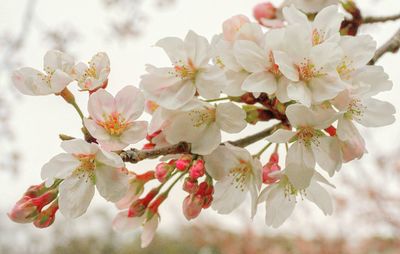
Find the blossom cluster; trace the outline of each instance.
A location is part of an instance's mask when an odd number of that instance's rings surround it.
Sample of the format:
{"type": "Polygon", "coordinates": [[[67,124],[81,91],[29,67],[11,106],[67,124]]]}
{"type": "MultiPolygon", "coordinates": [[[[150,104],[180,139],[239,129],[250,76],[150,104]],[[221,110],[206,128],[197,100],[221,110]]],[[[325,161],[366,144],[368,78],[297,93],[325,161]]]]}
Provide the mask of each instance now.
{"type": "MultiPolygon", "coordinates": [[[[196,218],[203,209],[211,208],[221,214],[228,214],[236,209],[250,196],[252,217],[257,213],[259,204],[264,203],[266,209],[265,220],[268,226],[278,227],[290,216],[297,202],[306,199],[314,203],[327,215],[333,212],[332,201],[326,187],[335,187],[325,178],[334,176],[341,168],[343,163],[361,158],[366,151],[365,142],[357,128],[358,124],[368,127],[378,127],[393,124],[395,109],[391,104],[374,98],[379,92],[391,90],[392,84],[382,67],[367,64],[375,53],[376,43],[369,35],[349,36],[340,34],[340,27],[344,18],[334,1],[313,1],[318,3],[307,5],[305,1],[293,1],[281,10],[284,22],[278,27],[267,29],[259,22],[252,22],[246,16],[238,15],[224,21],[222,33],[214,36],[210,41],[190,30],[184,39],[169,36],[154,44],[164,50],[171,62],[171,66],[159,67],[148,65],[138,88],[129,85],[113,96],[107,90],[110,61],[105,53],[97,53],[88,64],[74,62],[73,57],[53,49],[44,56],[44,73],[28,67],[14,71],[13,80],[16,88],[25,95],[41,95],[56,94],[75,107],[82,119],[84,139],[80,139],[62,135],[61,146],[66,152],[55,156],[43,166],[41,174],[44,183],[30,188],[9,214],[12,220],[23,223],[30,222],[43,227],[53,223],[57,210],[70,219],[78,217],[86,212],[96,189],[103,198],[114,203],[121,211],[114,220],[113,227],[120,232],[143,227],[142,246],[146,246],[151,242],[160,219],[159,207],[167,198],[172,188],[183,178],[182,189],[188,194],[182,202],[183,215],[189,220],[196,218]],[[250,124],[264,123],[276,119],[277,124],[260,133],[233,142],[222,142],[223,133],[240,133],[250,124]],[[124,163],[161,156],[166,155],[152,170],[145,172],[130,168],[124,163]],[[81,111],[68,87],[76,81],[81,92],[88,92],[87,118],[81,111]],[[244,147],[259,140],[263,145],[260,151],[254,155],[244,147]],[[144,110],[151,115],[151,122],[139,120],[144,110]],[[130,147],[145,140],[146,144],[140,150],[130,147]],[[183,142],[189,149],[178,149],[183,142]],[[301,11],[317,14],[310,17],[301,11]],[[31,188],[40,190],[31,195],[31,188]],[[270,157],[263,156],[270,149],[270,157]]],[[[255,10],[256,18],[264,14],[259,10],[255,10]]]]}

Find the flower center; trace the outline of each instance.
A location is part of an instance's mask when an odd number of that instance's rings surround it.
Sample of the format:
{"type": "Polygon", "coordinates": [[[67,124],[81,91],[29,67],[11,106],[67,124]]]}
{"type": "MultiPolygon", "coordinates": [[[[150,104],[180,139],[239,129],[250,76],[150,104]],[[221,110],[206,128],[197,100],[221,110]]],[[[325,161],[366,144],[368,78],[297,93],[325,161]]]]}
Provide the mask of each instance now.
{"type": "Polygon", "coordinates": [[[360,99],[355,98],[349,103],[347,111],[344,115],[346,118],[350,119],[354,119],[361,120],[366,109],[366,108],[367,107],[362,104],[360,99]]]}
{"type": "Polygon", "coordinates": [[[268,71],[277,77],[283,76],[282,75],[279,69],[279,65],[277,65],[274,58],[273,53],[274,52],[270,51],[268,56],[269,58],[269,62],[271,63],[271,67],[270,67],[266,70],[268,71]]]}
{"type": "Polygon", "coordinates": [[[174,70],[171,74],[182,79],[183,80],[191,80],[194,82],[198,71],[194,65],[191,59],[188,59],[187,63],[182,62],[184,61],[179,60],[174,66],[174,70]]]}
{"type": "Polygon", "coordinates": [[[95,168],[96,170],[95,155],[93,154],[76,154],[75,157],[80,161],[80,165],[73,171],[73,174],[77,175],[79,178],[83,177],[87,177],[87,179],[90,179],[94,184],[95,180],[95,168]]]}
{"type": "Polygon", "coordinates": [[[351,60],[346,56],[337,68],[337,71],[342,79],[347,80],[349,80],[351,76],[351,74],[355,69],[351,67],[353,63],[353,61],[351,60]]]}
{"type": "Polygon", "coordinates": [[[203,125],[207,125],[215,121],[216,117],[216,110],[213,108],[202,108],[204,109],[199,109],[193,110],[189,112],[189,118],[190,118],[193,125],[193,127],[199,127],[203,125]]]}
{"type": "Polygon", "coordinates": [[[97,121],[97,124],[104,128],[107,132],[108,133],[113,136],[120,136],[130,124],[121,114],[117,112],[113,112],[113,113],[107,116],[104,116],[105,121],[97,121]]]}
{"type": "Polygon", "coordinates": [[[301,127],[297,132],[296,136],[297,136],[299,142],[303,143],[306,146],[310,146],[312,142],[313,143],[317,145],[319,144],[319,140],[318,139],[321,135],[321,133],[311,127],[301,127]]]}
{"type": "Polygon", "coordinates": [[[251,166],[247,161],[241,160],[240,159],[240,164],[236,167],[230,170],[228,175],[233,178],[231,185],[243,192],[245,189],[247,180],[250,175],[251,171],[251,166]]]}
{"type": "Polygon", "coordinates": [[[324,32],[320,31],[317,30],[319,29],[314,29],[312,32],[312,42],[313,46],[315,46],[322,43],[323,41],[324,36],[324,32]]]}
{"type": "Polygon", "coordinates": [[[311,79],[321,77],[325,75],[322,71],[323,69],[322,67],[319,69],[316,68],[314,64],[309,60],[311,59],[304,59],[304,61],[297,66],[300,77],[300,79],[306,82],[310,81],[311,79]]]}

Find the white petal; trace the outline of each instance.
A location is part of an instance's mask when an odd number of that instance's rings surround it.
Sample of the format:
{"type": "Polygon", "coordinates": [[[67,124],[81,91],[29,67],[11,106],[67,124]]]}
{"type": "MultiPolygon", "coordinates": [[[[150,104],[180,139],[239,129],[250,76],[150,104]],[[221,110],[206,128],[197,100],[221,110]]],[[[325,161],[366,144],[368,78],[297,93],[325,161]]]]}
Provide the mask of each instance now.
{"type": "Polygon", "coordinates": [[[280,72],[287,78],[292,81],[298,81],[299,79],[299,73],[295,66],[293,59],[285,52],[281,51],[273,51],[273,54],[275,62],[279,67],[280,72]]]}
{"type": "Polygon", "coordinates": [[[236,186],[235,178],[228,176],[221,180],[222,181],[217,181],[214,187],[215,190],[213,198],[212,208],[221,214],[228,214],[230,213],[241,205],[245,199],[247,194],[247,189],[243,190],[236,186]]]}
{"type": "Polygon", "coordinates": [[[210,58],[211,49],[208,40],[204,37],[199,35],[192,31],[189,31],[185,38],[184,44],[186,52],[187,52],[187,57],[193,62],[194,66],[199,67],[203,66],[203,65],[207,64],[210,58]]]}
{"type": "Polygon", "coordinates": [[[185,51],[184,43],[180,38],[174,37],[168,37],[158,41],[155,45],[162,48],[168,56],[173,64],[183,61],[186,62],[187,60],[187,55],[185,51]]]}
{"type": "Polygon", "coordinates": [[[90,95],[88,105],[88,109],[90,116],[94,118],[96,120],[103,121],[108,120],[104,117],[108,117],[112,113],[116,111],[114,97],[104,89],[100,89],[94,93],[90,95]]]}
{"type": "Polygon", "coordinates": [[[322,169],[326,170],[331,178],[334,174],[334,173],[340,169],[342,165],[342,160],[340,150],[340,146],[338,140],[335,138],[326,136],[318,138],[318,143],[313,143],[312,148],[317,162],[321,167],[322,169]]]}
{"type": "Polygon", "coordinates": [[[76,169],[80,164],[79,160],[76,159],[73,155],[65,153],[61,153],[63,154],[59,154],[54,157],[42,167],[41,174],[41,178],[46,181],[46,186],[51,186],[53,183],[55,179],[64,179],[70,175],[74,169],[76,169]]]}
{"type": "Polygon", "coordinates": [[[202,155],[206,155],[211,153],[211,152],[217,148],[221,141],[221,133],[216,123],[213,123],[208,126],[197,140],[192,142],[191,152],[199,154],[202,155]]]}
{"type": "Polygon", "coordinates": [[[310,81],[309,83],[309,87],[311,91],[312,95],[312,100],[313,104],[320,104],[320,103],[325,101],[326,100],[332,99],[336,96],[342,91],[346,88],[345,84],[340,80],[339,75],[338,77],[336,73],[333,75],[327,75],[319,78],[315,78],[310,81]]]}
{"type": "Polygon", "coordinates": [[[246,113],[239,107],[233,103],[232,102],[229,102],[225,103],[221,103],[217,105],[216,110],[216,121],[219,127],[224,131],[230,133],[235,133],[239,132],[245,128],[247,124],[245,120],[246,116],[246,113]]]}
{"type": "Polygon", "coordinates": [[[59,207],[61,212],[65,217],[70,218],[77,218],[85,213],[93,197],[95,190],[94,186],[91,180],[86,177],[79,175],[72,175],[64,180],[59,186],[59,207]]]}
{"type": "Polygon", "coordinates": [[[357,69],[362,67],[370,61],[374,55],[376,48],[376,43],[370,35],[360,35],[356,36],[342,36],[340,42],[340,46],[344,53],[345,57],[345,61],[349,59],[352,68],[357,69]]]}
{"type": "Polygon", "coordinates": [[[310,107],[311,106],[312,94],[310,90],[305,83],[301,81],[302,82],[290,82],[287,88],[287,93],[289,98],[293,100],[295,100],[304,105],[308,107],[310,107]]]}
{"type": "Polygon", "coordinates": [[[151,219],[151,220],[146,222],[143,227],[143,231],[141,237],[141,247],[144,248],[148,246],[151,242],[153,239],[158,226],[159,221],[159,217],[156,213],[151,219]]]}
{"type": "Polygon", "coordinates": [[[101,126],[98,125],[94,120],[86,118],[84,118],[83,121],[86,128],[89,132],[91,136],[92,136],[98,140],[109,140],[111,137],[109,133],[101,126]]]}
{"type": "Polygon", "coordinates": [[[161,91],[159,95],[155,98],[155,102],[168,109],[174,110],[180,108],[191,100],[192,100],[196,92],[196,88],[194,84],[191,80],[184,80],[182,82],[161,91]]]}
{"type": "Polygon", "coordinates": [[[147,133],[147,127],[148,123],[145,121],[135,121],[124,131],[120,138],[124,143],[129,144],[134,144],[142,140],[146,137],[147,133]]]}
{"type": "Polygon", "coordinates": [[[25,67],[12,72],[12,80],[14,85],[22,94],[29,95],[47,95],[53,93],[49,86],[42,80],[40,75],[44,75],[44,74],[32,68],[25,67]]]}
{"type": "Polygon", "coordinates": [[[239,162],[235,156],[228,147],[224,145],[220,145],[217,149],[214,150],[211,154],[204,156],[205,163],[205,167],[207,171],[207,173],[211,175],[213,179],[217,180],[217,181],[222,179],[222,178],[226,176],[230,169],[235,167],[239,162]]]}
{"type": "Polygon", "coordinates": [[[287,7],[283,8],[283,12],[284,18],[289,24],[299,24],[308,25],[309,23],[307,16],[296,8],[294,5],[289,6],[291,7],[287,7]]]}
{"type": "Polygon", "coordinates": [[[234,47],[234,53],[237,60],[243,67],[246,71],[253,72],[259,72],[264,71],[269,64],[267,55],[262,48],[255,43],[251,41],[240,40],[235,42],[234,47]]]}
{"type": "Polygon", "coordinates": [[[338,6],[336,5],[332,5],[321,10],[316,16],[313,22],[313,27],[320,33],[322,33],[323,38],[321,38],[325,41],[333,37],[334,36],[339,34],[340,27],[342,22],[345,16],[338,11],[338,6]]]}
{"type": "Polygon", "coordinates": [[[116,108],[117,112],[121,113],[124,118],[128,121],[132,121],[138,119],[143,112],[144,108],[144,101],[145,101],[143,93],[137,88],[133,86],[127,86],[120,90],[115,97],[116,108]]]}
{"type": "Polygon", "coordinates": [[[81,139],[75,139],[71,140],[63,141],[61,144],[62,149],[63,149],[67,152],[73,154],[95,154],[98,150],[98,146],[92,143],[89,143],[81,139]]]}
{"type": "Polygon", "coordinates": [[[113,152],[109,152],[102,150],[101,151],[100,148],[96,154],[96,161],[111,167],[119,168],[123,168],[124,167],[124,163],[119,155],[113,152]]]}
{"type": "Polygon", "coordinates": [[[312,182],[310,186],[306,189],[306,193],[305,197],[309,200],[314,203],[322,210],[325,215],[331,215],[333,212],[333,204],[332,199],[329,194],[322,186],[315,182],[312,182]]]}
{"type": "Polygon", "coordinates": [[[372,98],[370,98],[363,101],[362,103],[367,106],[360,118],[355,118],[356,121],[363,125],[367,127],[377,127],[384,126],[392,124],[395,120],[394,113],[395,115],[396,111],[393,105],[387,102],[372,98]]]}
{"type": "Polygon", "coordinates": [[[296,202],[296,197],[286,196],[284,190],[281,188],[275,188],[270,191],[265,203],[266,205],[266,213],[265,220],[267,225],[276,228],[283,224],[287,218],[291,215],[294,209],[296,202]]]}
{"type": "Polygon", "coordinates": [[[118,232],[126,232],[133,231],[139,228],[142,224],[144,220],[144,217],[128,217],[128,210],[124,210],[126,211],[119,212],[113,220],[112,225],[113,229],[118,232]]]}
{"type": "Polygon", "coordinates": [[[50,50],[45,54],[44,59],[44,67],[45,71],[49,70],[50,71],[54,71],[58,69],[65,72],[69,73],[72,69],[74,65],[74,61],[73,57],[69,55],[58,50],[50,50]]]}
{"type": "Polygon", "coordinates": [[[56,70],[52,75],[50,81],[51,91],[52,89],[53,93],[60,93],[69,83],[73,81],[73,79],[66,73],[60,70],[56,70]]]}
{"type": "Polygon", "coordinates": [[[265,71],[261,72],[253,73],[244,80],[242,87],[243,90],[251,92],[264,92],[270,95],[271,94],[275,93],[275,92],[277,88],[277,82],[275,76],[268,72],[265,71]]]}
{"type": "Polygon", "coordinates": [[[128,180],[129,178],[127,174],[123,173],[120,169],[111,167],[104,165],[98,165],[95,170],[96,176],[96,185],[97,189],[102,197],[106,199],[107,201],[116,202],[118,201],[125,195],[128,188],[128,180]]]}
{"type": "Polygon", "coordinates": [[[307,166],[302,162],[300,160],[300,162],[296,164],[292,163],[286,165],[286,174],[288,178],[291,183],[297,190],[301,190],[307,188],[310,184],[312,178],[314,174],[314,168],[311,168],[307,166]]]}
{"type": "Polygon", "coordinates": [[[276,94],[275,94],[278,100],[283,103],[289,102],[291,99],[288,97],[287,88],[289,84],[289,80],[284,77],[281,77],[278,82],[276,94]]]}
{"type": "Polygon", "coordinates": [[[221,92],[222,86],[220,85],[224,83],[224,81],[217,77],[218,78],[212,78],[213,74],[212,71],[216,71],[209,68],[208,69],[209,72],[202,72],[197,75],[195,83],[196,85],[197,91],[200,95],[201,96],[206,99],[214,99],[219,97],[221,92]]]}
{"type": "Polygon", "coordinates": [[[289,130],[282,129],[278,129],[272,134],[266,138],[269,142],[276,143],[285,143],[290,141],[296,134],[297,133],[289,130]]]}

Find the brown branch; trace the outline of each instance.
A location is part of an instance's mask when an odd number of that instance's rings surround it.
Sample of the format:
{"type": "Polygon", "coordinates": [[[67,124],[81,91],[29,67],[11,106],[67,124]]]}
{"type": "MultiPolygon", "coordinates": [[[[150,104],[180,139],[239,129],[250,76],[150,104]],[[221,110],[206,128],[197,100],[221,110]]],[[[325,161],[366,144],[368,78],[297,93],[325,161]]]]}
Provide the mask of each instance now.
{"type": "Polygon", "coordinates": [[[279,128],[282,127],[282,123],[279,123],[275,125],[262,131],[246,137],[235,141],[229,141],[229,143],[235,146],[244,147],[245,147],[258,141],[270,135],[279,128]]]}
{"type": "Polygon", "coordinates": [[[385,16],[379,17],[365,17],[362,22],[364,24],[378,23],[381,22],[394,21],[400,19],[400,14],[396,14],[396,15],[385,16]]]}
{"type": "Polygon", "coordinates": [[[190,153],[191,147],[190,143],[184,142],[180,142],[180,143],[173,145],[156,149],[148,150],[140,150],[132,148],[132,149],[125,151],[123,151],[119,154],[123,161],[132,163],[136,163],[145,159],[151,158],[155,158],[164,155],[175,154],[179,154],[190,153]]]}
{"type": "MultiPolygon", "coordinates": [[[[177,144],[155,149],[149,150],[144,150],[132,149],[120,152],[120,156],[125,162],[136,163],[145,159],[156,158],[163,155],[176,154],[181,154],[190,153],[191,147],[190,143],[185,142],[181,142],[177,144]]],[[[273,133],[277,129],[283,125],[280,123],[273,126],[262,131],[244,138],[233,141],[228,141],[233,145],[241,147],[245,147],[258,141],[268,136],[273,133]]]]}
{"type": "Polygon", "coordinates": [[[371,65],[375,64],[384,54],[388,52],[395,53],[399,50],[400,46],[400,28],[387,42],[377,49],[374,56],[369,63],[371,65]]]}

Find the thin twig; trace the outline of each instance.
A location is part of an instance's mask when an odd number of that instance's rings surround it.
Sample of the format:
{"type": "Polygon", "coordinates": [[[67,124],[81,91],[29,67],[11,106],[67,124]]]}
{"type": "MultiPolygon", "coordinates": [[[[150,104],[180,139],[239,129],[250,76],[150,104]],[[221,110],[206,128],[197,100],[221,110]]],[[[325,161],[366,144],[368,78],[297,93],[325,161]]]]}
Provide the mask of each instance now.
{"type": "Polygon", "coordinates": [[[363,24],[379,23],[380,22],[394,21],[400,19],[400,14],[394,14],[396,15],[384,16],[379,17],[375,17],[369,16],[371,17],[365,17],[363,20],[363,24]]]}
{"type": "Polygon", "coordinates": [[[399,50],[400,46],[400,28],[388,41],[379,48],[376,51],[374,56],[369,63],[371,65],[375,64],[384,54],[388,52],[395,53],[399,50]]]}
{"type": "Polygon", "coordinates": [[[283,124],[279,123],[275,125],[262,131],[246,137],[235,141],[230,141],[229,143],[235,146],[244,147],[245,147],[258,141],[270,135],[276,130],[282,126],[282,125],[283,124]]]}
{"type": "MultiPolygon", "coordinates": [[[[132,149],[120,152],[120,156],[125,162],[136,163],[145,159],[156,158],[163,155],[177,154],[181,154],[190,153],[191,149],[190,143],[184,142],[177,143],[179,144],[171,145],[166,147],[158,148],[150,150],[144,150],[132,149]]],[[[241,147],[245,147],[258,141],[268,136],[283,125],[280,123],[273,126],[262,131],[244,138],[234,141],[228,141],[233,145],[241,147]]]]}

